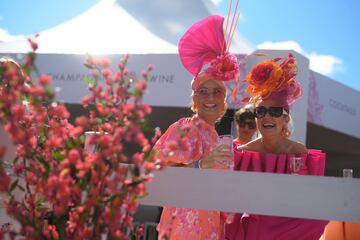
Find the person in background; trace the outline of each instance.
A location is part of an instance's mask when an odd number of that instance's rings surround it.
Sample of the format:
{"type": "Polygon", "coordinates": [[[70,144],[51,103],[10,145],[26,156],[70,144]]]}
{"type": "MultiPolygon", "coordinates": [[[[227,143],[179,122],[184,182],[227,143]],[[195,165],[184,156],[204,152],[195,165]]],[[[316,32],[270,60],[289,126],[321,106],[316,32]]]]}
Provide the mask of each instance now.
{"type": "Polygon", "coordinates": [[[236,111],[234,116],[234,120],[236,124],[237,133],[237,137],[234,141],[234,148],[241,145],[245,144],[251,141],[252,140],[256,130],[256,126],[255,117],[253,112],[253,108],[249,106],[244,106],[246,107],[241,108],[237,111],[236,111]]]}
{"type": "MultiPolygon", "coordinates": [[[[236,57],[227,51],[223,28],[223,18],[219,16],[211,16],[195,24],[184,34],[179,43],[179,56],[183,65],[194,77],[191,84],[192,92],[192,110],[195,114],[188,118],[183,118],[172,124],[156,143],[154,148],[157,152],[157,157],[169,166],[214,169],[227,169],[226,162],[233,161],[233,153],[231,146],[217,145],[219,137],[215,129],[215,122],[222,117],[226,109],[226,87],[224,81],[238,78],[239,68],[236,57]]],[[[159,224],[157,228],[159,235],[158,239],[185,240],[219,240],[224,239],[224,216],[218,211],[210,211],[169,207],[164,207],[159,224]]]]}
{"type": "MultiPolygon", "coordinates": [[[[291,133],[290,128],[291,116],[290,107],[292,103],[301,96],[301,88],[295,77],[297,73],[296,59],[291,54],[279,64],[280,59],[269,60],[255,65],[245,79],[249,84],[247,91],[251,96],[250,102],[255,106],[254,112],[258,131],[260,132],[260,136],[254,140],[244,145],[238,147],[235,151],[235,170],[291,174],[293,173],[305,175],[324,175],[325,154],[320,150],[308,150],[303,144],[290,139],[291,133]],[[296,167],[293,165],[295,158],[298,161],[296,167]]],[[[225,235],[227,240],[257,240],[261,239],[270,240],[318,240],[323,232],[327,221],[260,215],[249,213],[236,213],[232,223],[226,225],[225,235]]]]}

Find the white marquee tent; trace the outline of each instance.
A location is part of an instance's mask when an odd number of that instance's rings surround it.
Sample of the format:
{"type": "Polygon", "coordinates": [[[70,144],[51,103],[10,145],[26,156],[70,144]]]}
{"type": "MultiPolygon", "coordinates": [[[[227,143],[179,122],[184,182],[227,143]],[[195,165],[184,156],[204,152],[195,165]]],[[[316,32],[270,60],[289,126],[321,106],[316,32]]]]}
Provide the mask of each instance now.
{"type": "MultiPolygon", "coordinates": [[[[160,53],[177,53],[177,44],[182,34],[194,23],[212,14],[216,14],[216,6],[209,0],[200,0],[196,1],[190,0],[173,1],[161,0],[154,0],[150,1],[146,0],[102,0],[84,13],[68,21],[48,30],[41,32],[38,41],[40,47],[38,51],[40,53],[83,54],[88,52],[94,54],[122,54],[126,53],[135,54],[160,53]]],[[[26,52],[30,49],[26,38],[11,42],[0,43],[0,52],[10,52],[15,53],[26,52]]],[[[234,38],[232,46],[234,52],[246,54],[252,52],[253,48],[248,41],[237,33],[234,38]]]]}

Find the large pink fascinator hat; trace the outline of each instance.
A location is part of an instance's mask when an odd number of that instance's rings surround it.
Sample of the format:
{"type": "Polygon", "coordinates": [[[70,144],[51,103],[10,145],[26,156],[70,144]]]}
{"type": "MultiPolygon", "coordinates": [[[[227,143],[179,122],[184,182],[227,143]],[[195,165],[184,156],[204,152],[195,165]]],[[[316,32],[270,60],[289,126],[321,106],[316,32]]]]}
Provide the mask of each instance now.
{"type": "Polygon", "coordinates": [[[298,71],[295,57],[290,53],[286,59],[278,58],[264,61],[254,66],[246,77],[245,82],[246,80],[249,85],[246,90],[250,94],[251,98],[247,101],[253,102],[261,99],[262,100],[270,99],[275,100],[276,103],[283,107],[289,106],[295,102],[301,95],[301,88],[299,83],[296,78],[297,72],[298,71]]]}
{"type": "MultiPolygon", "coordinates": [[[[224,81],[237,80],[239,76],[239,66],[237,61],[237,57],[229,52],[232,37],[234,33],[239,16],[239,13],[235,24],[234,21],[237,5],[228,32],[229,14],[226,23],[225,31],[223,27],[224,19],[222,16],[214,15],[208,17],[196,23],[190,27],[180,40],[178,48],[180,59],[183,65],[194,77],[192,83],[192,90],[196,90],[202,83],[210,79],[224,81]],[[225,35],[228,31],[227,38],[225,40],[225,35]]],[[[237,93],[233,91],[233,95],[237,93]]]]}

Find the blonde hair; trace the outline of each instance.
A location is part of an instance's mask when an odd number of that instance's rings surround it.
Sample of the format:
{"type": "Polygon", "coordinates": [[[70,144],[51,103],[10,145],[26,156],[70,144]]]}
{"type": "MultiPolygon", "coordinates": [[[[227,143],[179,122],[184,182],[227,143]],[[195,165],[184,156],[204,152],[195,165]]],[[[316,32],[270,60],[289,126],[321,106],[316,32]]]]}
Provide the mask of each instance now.
{"type": "Polygon", "coordinates": [[[289,112],[288,114],[289,120],[287,124],[286,123],[286,127],[285,125],[282,130],[281,135],[288,138],[291,137],[292,133],[293,133],[294,129],[293,121],[291,116],[289,112]]]}

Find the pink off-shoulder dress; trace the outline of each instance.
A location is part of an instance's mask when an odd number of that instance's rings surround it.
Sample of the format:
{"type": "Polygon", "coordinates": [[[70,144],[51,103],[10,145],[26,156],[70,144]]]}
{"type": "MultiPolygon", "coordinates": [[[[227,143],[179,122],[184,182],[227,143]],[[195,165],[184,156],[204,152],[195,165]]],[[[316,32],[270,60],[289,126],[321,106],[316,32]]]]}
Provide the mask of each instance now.
{"type": "MultiPolygon", "coordinates": [[[[232,223],[225,226],[225,239],[230,240],[314,240],[318,240],[322,234],[328,221],[282,217],[258,215],[247,213],[236,213],[232,223]]],[[[295,154],[265,154],[243,150],[239,151],[235,150],[235,170],[246,171],[266,172],[271,173],[290,173],[290,168],[289,159],[295,156],[295,154]]],[[[296,154],[296,156],[302,157],[302,167],[299,174],[308,175],[316,175],[320,176],[324,175],[325,155],[322,151],[312,149],[306,154],[296,154]]]]}
{"type": "MultiPolygon", "coordinates": [[[[159,151],[159,156],[164,158],[173,163],[188,165],[208,155],[215,146],[218,140],[218,135],[214,127],[210,125],[196,115],[190,118],[183,118],[171,125],[168,129],[161,137],[156,144],[154,148],[159,151]],[[181,138],[179,129],[186,128],[190,129],[187,134],[185,142],[186,146],[182,146],[183,149],[176,150],[170,157],[165,156],[168,143],[175,141],[178,143],[181,138]]],[[[170,207],[164,207],[159,224],[157,228],[160,240],[166,234],[172,240],[219,240],[224,238],[223,233],[224,223],[219,211],[208,211],[193,209],[189,209],[170,207]]]]}

